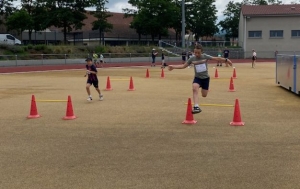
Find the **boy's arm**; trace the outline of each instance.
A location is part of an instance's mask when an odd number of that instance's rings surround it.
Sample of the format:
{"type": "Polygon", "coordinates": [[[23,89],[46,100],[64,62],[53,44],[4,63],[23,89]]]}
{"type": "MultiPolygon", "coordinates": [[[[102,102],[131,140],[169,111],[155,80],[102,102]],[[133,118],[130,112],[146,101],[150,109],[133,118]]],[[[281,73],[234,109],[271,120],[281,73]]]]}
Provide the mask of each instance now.
{"type": "Polygon", "coordinates": [[[186,64],[174,65],[170,65],[168,66],[168,70],[171,71],[174,69],[184,69],[190,65],[186,62],[184,63],[186,64]]]}
{"type": "Polygon", "coordinates": [[[229,58],[216,57],[212,57],[211,60],[221,61],[227,63],[231,66],[232,66],[232,64],[231,60],[227,59],[229,58]]]}

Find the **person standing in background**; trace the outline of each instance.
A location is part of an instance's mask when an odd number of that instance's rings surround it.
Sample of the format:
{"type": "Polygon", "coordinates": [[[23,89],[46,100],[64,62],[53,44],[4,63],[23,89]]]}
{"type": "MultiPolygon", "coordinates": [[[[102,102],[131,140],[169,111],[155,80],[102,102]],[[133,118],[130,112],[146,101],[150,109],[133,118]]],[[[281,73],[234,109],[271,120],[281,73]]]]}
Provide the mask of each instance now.
{"type": "Polygon", "coordinates": [[[152,58],[152,62],[151,67],[153,67],[154,66],[155,68],[155,61],[157,53],[158,54],[154,48],[152,50],[152,56],[151,54],[152,58]]]}
{"type": "MultiPolygon", "coordinates": [[[[218,48],[217,57],[222,57],[222,53],[220,48],[219,50],[218,48]]],[[[217,66],[222,66],[222,62],[220,61],[218,61],[217,64],[217,66]]]]}
{"type": "MultiPolygon", "coordinates": [[[[226,46],[223,52],[223,57],[226,59],[230,58],[229,57],[230,52],[227,48],[226,46]]],[[[226,64],[226,67],[228,67],[228,64],[226,64]]],[[[219,65],[222,66],[222,63],[219,65]]]]}
{"type": "Polygon", "coordinates": [[[257,55],[254,49],[252,51],[252,68],[255,68],[255,64],[257,57],[257,55]]]}

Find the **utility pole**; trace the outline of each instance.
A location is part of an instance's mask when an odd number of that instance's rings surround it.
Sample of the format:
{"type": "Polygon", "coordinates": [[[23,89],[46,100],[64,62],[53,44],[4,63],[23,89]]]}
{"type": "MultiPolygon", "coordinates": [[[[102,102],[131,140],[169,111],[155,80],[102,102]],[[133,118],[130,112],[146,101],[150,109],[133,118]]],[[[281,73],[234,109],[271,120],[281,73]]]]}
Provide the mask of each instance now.
{"type": "Polygon", "coordinates": [[[185,48],[185,0],[182,0],[182,48],[185,48]]]}

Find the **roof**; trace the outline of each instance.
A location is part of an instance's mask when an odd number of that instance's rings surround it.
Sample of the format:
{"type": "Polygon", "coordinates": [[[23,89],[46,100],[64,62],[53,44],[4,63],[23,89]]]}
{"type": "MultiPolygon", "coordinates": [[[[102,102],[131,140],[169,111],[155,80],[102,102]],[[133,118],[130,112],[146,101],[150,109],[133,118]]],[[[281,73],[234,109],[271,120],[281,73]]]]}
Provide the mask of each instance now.
{"type": "Polygon", "coordinates": [[[244,5],[241,7],[241,11],[244,16],[266,16],[283,15],[287,16],[288,15],[300,15],[300,4],[286,4],[284,5],[244,5]]]}

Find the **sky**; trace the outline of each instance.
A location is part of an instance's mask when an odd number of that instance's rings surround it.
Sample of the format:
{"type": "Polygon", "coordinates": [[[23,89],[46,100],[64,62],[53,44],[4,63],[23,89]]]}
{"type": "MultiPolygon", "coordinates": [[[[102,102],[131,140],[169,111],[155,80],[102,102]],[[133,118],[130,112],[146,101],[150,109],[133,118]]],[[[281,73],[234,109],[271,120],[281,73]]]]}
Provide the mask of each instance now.
{"type": "MultiPolygon", "coordinates": [[[[109,0],[109,2],[106,6],[110,12],[119,12],[121,13],[123,8],[132,8],[128,2],[128,0],[109,0]]],[[[230,0],[216,0],[215,3],[216,7],[218,11],[217,15],[218,19],[218,21],[222,20],[223,11],[225,10],[226,6],[230,0]]],[[[297,0],[281,0],[283,4],[288,4],[292,2],[292,1],[296,1],[297,3],[297,0]]],[[[235,2],[240,2],[243,0],[232,0],[235,2]]]]}

